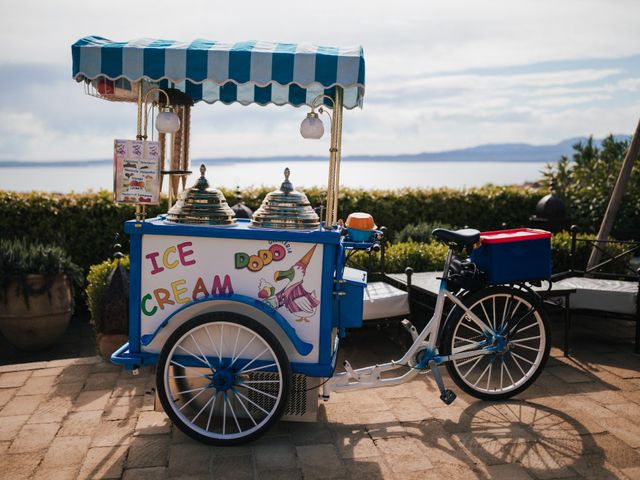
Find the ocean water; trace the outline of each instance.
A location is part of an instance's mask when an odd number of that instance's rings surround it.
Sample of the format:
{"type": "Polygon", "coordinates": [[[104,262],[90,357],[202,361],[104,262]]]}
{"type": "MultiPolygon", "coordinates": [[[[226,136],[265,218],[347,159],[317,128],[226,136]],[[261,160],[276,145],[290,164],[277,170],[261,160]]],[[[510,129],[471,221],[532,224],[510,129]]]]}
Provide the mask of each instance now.
{"type": "MultiPolygon", "coordinates": [[[[497,185],[520,184],[540,179],[545,164],[534,162],[372,162],[343,160],[341,165],[340,186],[390,189],[408,187],[447,187],[456,188],[481,186],[490,183],[497,185]]],[[[264,162],[212,163],[207,164],[207,177],[211,186],[240,187],[267,185],[276,186],[282,182],[285,166],[291,169],[290,179],[295,187],[316,186],[327,186],[328,161],[270,161],[264,162]]],[[[112,167],[108,165],[81,167],[42,167],[0,168],[0,189],[16,191],[75,192],[113,188],[112,167]]],[[[190,168],[195,172],[187,182],[188,186],[194,183],[199,166],[195,160],[190,168]]]]}

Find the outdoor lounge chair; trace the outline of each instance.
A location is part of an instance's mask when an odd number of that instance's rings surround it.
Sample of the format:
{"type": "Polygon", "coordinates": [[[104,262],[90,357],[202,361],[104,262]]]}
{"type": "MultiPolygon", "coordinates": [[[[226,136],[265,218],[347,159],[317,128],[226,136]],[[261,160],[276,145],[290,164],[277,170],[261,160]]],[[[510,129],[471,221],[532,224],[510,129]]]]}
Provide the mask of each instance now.
{"type": "Polygon", "coordinates": [[[554,287],[572,289],[576,291],[571,295],[569,308],[570,312],[588,315],[596,315],[631,321],[635,322],[635,353],[640,353],[640,271],[633,269],[627,260],[631,255],[640,251],[640,242],[622,241],[599,241],[591,239],[577,239],[578,230],[575,226],[571,228],[572,238],[570,258],[570,270],[553,275],[552,279],[554,287]],[[575,269],[576,248],[577,242],[583,242],[598,249],[606,259],[593,267],[582,270],[575,269]],[[607,246],[613,244],[624,245],[625,250],[617,255],[613,255],[606,250],[607,246]]]}

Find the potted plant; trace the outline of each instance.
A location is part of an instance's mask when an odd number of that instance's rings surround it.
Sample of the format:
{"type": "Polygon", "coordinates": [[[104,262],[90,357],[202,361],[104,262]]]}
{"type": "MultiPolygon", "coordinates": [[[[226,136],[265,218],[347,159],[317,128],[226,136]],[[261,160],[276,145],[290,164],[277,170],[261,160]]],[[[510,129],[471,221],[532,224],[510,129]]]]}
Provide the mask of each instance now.
{"type": "Polygon", "coordinates": [[[19,349],[33,351],[47,348],[55,344],[65,331],[69,323],[72,311],[74,289],[83,283],[82,271],[72,262],[66,252],[60,247],[28,242],[24,240],[2,240],[0,242],[0,330],[7,340],[19,349]]]}
{"type": "Polygon", "coordinates": [[[105,261],[99,264],[91,266],[88,274],[86,291],[87,299],[87,304],[91,314],[91,321],[95,330],[98,350],[103,357],[108,359],[114,351],[128,340],[128,283],[129,257],[119,254],[120,258],[105,261]]]}

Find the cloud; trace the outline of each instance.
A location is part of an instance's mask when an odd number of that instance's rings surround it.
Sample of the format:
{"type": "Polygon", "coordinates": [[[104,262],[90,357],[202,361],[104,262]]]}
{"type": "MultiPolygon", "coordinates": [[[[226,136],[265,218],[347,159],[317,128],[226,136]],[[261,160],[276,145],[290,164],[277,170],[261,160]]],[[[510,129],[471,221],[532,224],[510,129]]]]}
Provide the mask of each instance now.
{"type": "MultiPolygon", "coordinates": [[[[0,159],[79,159],[110,158],[112,139],[135,137],[135,106],[128,104],[106,102],[86,96],[70,75],[70,44],[86,34],[100,34],[118,41],[145,36],[176,39],[209,38],[237,41],[252,38],[280,41],[364,45],[367,68],[367,89],[363,109],[344,113],[343,154],[394,154],[460,148],[479,144],[509,142],[554,143],[565,138],[588,134],[628,133],[637,121],[637,93],[640,89],[640,31],[636,26],[640,5],[633,0],[609,4],[595,0],[542,0],[537,2],[479,1],[430,2],[406,0],[390,8],[386,2],[325,2],[320,10],[302,2],[289,2],[278,10],[266,2],[249,1],[240,8],[235,4],[191,0],[188,9],[177,9],[171,1],[128,3],[125,11],[94,2],[78,7],[76,2],[23,0],[4,6],[0,25],[0,40],[5,47],[0,53],[0,159]]],[[[328,140],[305,141],[297,133],[305,108],[197,105],[192,114],[192,158],[224,156],[327,155],[328,140]]]]}

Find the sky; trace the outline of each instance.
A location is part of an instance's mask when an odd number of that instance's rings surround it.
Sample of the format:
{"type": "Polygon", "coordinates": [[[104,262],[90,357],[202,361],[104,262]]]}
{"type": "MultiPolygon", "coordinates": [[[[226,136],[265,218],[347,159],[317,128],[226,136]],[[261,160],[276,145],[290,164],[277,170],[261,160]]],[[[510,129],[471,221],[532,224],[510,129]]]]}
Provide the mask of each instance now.
{"type": "MultiPolygon", "coordinates": [[[[261,40],[292,43],[305,42],[333,46],[360,44],[364,48],[366,64],[366,89],[363,108],[344,112],[343,156],[434,152],[493,143],[551,144],[581,135],[633,134],[640,112],[640,4],[637,0],[435,1],[327,1],[319,2],[246,0],[242,2],[199,1],[179,2],[149,1],[75,2],[69,1],[1,0],[0,42],[0,160],[77,160],[110,158],[114,138],[135,138],[136,121],[134,105],[107,102],[85,95],[83,87],[71,78],[71,44],[85,35],[99,35],[118,42],[144,37],[189,41],[198,38],[227,41],[261,40]]],[[[274,156],[283,155],[324,155],[328,148],[328,139],[313,141],[301,139],[298,126],[308,109],[291,107],[197,104],[192,113],[191,158],[274,156]]]]}

